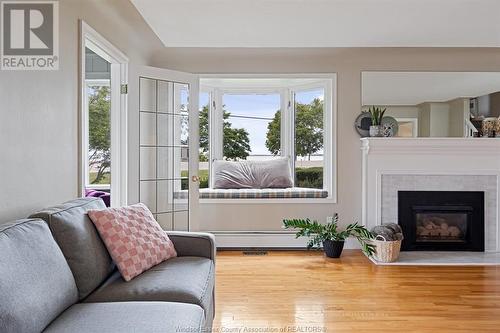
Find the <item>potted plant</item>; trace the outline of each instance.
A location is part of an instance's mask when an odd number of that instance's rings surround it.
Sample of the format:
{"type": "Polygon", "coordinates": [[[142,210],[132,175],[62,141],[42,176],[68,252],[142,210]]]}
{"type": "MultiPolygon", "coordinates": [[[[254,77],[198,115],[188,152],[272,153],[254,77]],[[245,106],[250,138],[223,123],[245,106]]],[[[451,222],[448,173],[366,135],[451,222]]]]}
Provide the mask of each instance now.
{"type": "Polygon", "coordinates": [[[371,119],[371,124],[369,132],[371,137],[382,137],[383,135],[382,126],[382,120],[385,113],[386,112],[386,108],[383,109],[378,107],[372,106],[371,106],[368,111],[370,113],[371,119]]]}
{"type": "Polygon", "coordinates": [[[339,258],[342,252],[345,240],[351,236],[355,237],[360,243],[364,253],[369,256],[373,255],[375,251],[375,246],[368,240],[373,239],[373,235],[365,227],[360,225],[356,222],[348,225],[343,231],[338,231],[338,222],[339,218],[337,213],[335,213],[332,222],[325,224],[321,224],[316,221],[312,221],[309,219],[287,219],[283,220],[284,228],[288,229],[292,228],[299,229],[296,234],[296,239],[303,236],[310,237],[306,248],[320,248],[322,245],[327,257],[335,258],[339,258]]]}

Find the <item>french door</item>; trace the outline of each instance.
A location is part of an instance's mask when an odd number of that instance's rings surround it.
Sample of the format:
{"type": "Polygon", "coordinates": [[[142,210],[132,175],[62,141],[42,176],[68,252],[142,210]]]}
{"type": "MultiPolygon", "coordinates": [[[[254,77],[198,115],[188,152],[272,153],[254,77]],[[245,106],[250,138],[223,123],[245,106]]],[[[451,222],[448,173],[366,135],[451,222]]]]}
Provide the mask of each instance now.
{"type": "Polygon", "coordinates": [[[139,79],[139,200],[148,206],[164,229],[181,231],[198,230],[198,152],[199,148],[198,129],[198,99],[199,81],[197,76],[193,74],[150,67],[145,67],[140,70],[139,79]]]}

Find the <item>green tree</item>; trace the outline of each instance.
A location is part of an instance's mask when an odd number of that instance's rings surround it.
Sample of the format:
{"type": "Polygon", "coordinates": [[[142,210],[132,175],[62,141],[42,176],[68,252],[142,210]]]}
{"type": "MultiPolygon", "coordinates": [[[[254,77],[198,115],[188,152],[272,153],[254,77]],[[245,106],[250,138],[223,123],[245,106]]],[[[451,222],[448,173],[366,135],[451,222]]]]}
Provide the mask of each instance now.
{"type": "MultiPolygon", "coordinates": [[[[233,128],[232,125],[228,120],[230,113],[223,109],[223,154],[225,158],[229,160],[246,159],[251,151],[249,136],[248,132],[243,128],[233,128]]],[[[208,161],[209,145],[209,116],[208,104],[200,111],[200,161],[208,161]]]]}
{"type": "Polygon", "coordinates": [[[272,154],[276,155],[280,155],[281,145],[281,112],[279,109],[275,114],[273,120],[268,124],[267,128],[268,130],[266,136],[266,140],[265,144],[267,148],[272,154]]]}
{"type": "Polygon", "coordinates": [[[111,106],[110,95],[110,87],[101,86],[97,87],[91,87],[92,92],[89,96],[89,167],[94,170],[97,169],[96,177],[92,180],[91,184],[100,184],[105,175],[109,170],[111,162],[110,148],[111,144],[110,132],[111,134],[110,124],[110,110],[111,106]]]}
{"type": "Polygon", "coordinates": [[[209,114],[208,105],[205,105],[199,114],[199,147],[200,151],[199,156],[199,162],[207,162],[209,158],[209,114]]]}
{"type": "MultiPolygon", "coordinates": [[[[295,152],[297,156],[307,156],[310,161],[311,155],[321,150],[323,146],[323,100],[316,98],[309,104],[296,103],[295,122],[295,152]]],[[[274,116],[273,120],[268,125],[268,130],[266,136],[266,146],[272,154],[277,155],[280,153],[281,135],[281,112],[277,111],[274,116]]]]}

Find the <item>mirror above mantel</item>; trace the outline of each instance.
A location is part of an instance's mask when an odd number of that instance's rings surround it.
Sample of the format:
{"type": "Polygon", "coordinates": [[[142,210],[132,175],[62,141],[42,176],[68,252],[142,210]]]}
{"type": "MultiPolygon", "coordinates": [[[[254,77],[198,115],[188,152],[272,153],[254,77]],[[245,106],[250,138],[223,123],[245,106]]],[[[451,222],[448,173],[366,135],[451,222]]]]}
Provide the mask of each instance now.
{"type": "Polygon", "coordinates": [[[475,137],[480,136],[489,137],[500,136],[500,72],[399,72],[367,71],[362,73],[362,111],[366,111],[370,106],[378,106],[386,109],[385,115],[395,118],[400,126],[396,136],[403,137],[475,137]]]}

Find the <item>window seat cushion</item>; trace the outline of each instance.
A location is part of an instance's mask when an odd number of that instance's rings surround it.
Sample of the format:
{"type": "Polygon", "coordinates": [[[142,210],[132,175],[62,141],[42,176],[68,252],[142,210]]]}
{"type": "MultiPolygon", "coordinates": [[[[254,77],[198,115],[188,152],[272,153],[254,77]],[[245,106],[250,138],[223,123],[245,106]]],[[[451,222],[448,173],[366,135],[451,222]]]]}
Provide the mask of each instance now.
{"type": "Polygon", "coordinates": [[[282,199],[291,198],[328,198],[328,191],[321,189],[302,188],[296,187],[279,189],[274,188],[256,189],[212,189],[208,188],[204,189],[200,189],[199,194],[200,199],[275,199],[284,198],[282,199]]]}

